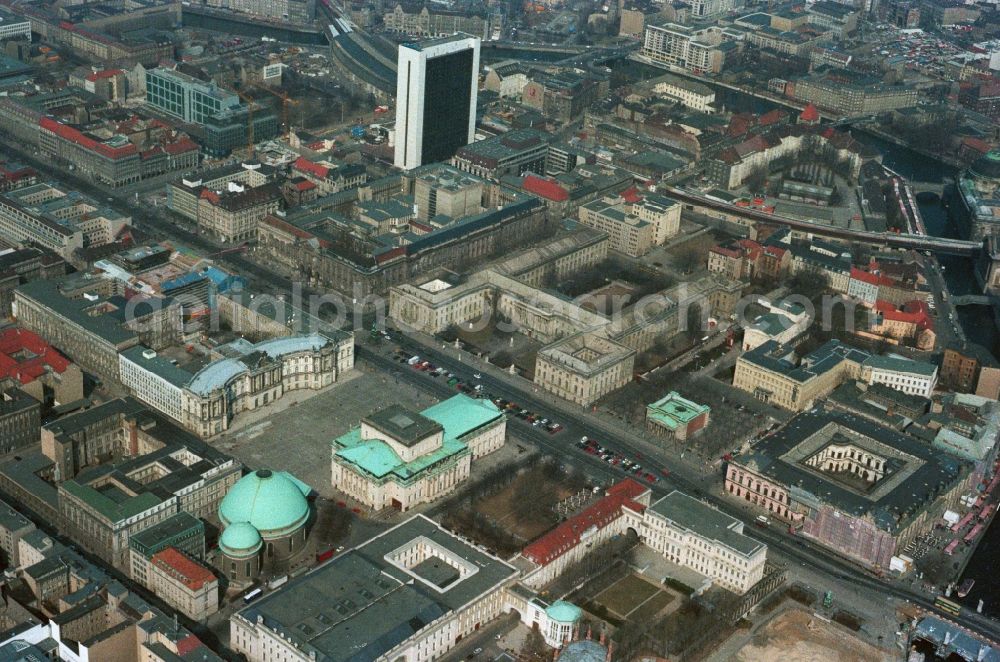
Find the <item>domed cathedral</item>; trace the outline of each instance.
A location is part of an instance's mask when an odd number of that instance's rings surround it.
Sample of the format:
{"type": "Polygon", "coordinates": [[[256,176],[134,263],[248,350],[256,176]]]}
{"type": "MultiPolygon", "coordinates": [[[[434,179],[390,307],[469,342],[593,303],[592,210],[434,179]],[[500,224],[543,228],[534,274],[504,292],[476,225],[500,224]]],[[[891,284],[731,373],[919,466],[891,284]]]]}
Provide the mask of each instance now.
{"type": "Polygon", "coordinates": [[[965,171],[955,178],[962,208],[957,209],[953,206],[950,210],[952,220],[956,220],[966,236],[973,240],[979,240],[1000,234],[1000,176],[1000,149],[994,148],[981,156],[965,171]]]}
{"type": "Polygon", "coordinates": [[[994,195],[1000,183],[1000,149],[993,149],[988,152],[977,159],[969,168],[969,176],[975,181],[976,189],[985,194],[994,195]]]}
{"type": "Polygon", "coordinates": [[[221,502],[218,515],[224,528],[219,540],[219,547],[222,557],[221,568],[233,585],[251,584],[267,567],[276,572],[282,572],[305,547],[311,511],[307,498],[312,490],[289,473],[260,469],[241,478],[229,491],[221,502]]]}

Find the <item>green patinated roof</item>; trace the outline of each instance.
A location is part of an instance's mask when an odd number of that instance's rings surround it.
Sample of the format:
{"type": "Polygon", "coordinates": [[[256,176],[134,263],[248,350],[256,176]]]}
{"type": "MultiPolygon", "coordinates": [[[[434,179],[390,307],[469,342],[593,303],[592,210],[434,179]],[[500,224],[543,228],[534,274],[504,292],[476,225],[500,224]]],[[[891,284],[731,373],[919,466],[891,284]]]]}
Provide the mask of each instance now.
{"type": "Polygon", "coordinates": [[[581,619],[583,613],[582,609],[571,603],[566,601],[559,600],[550,605],[545,611],[546,615],[551,619],[563,623],[573,623],[581,619]]]}
{"type": "Polygon", "coordinates": [[[463,394],[459,394],[423,410],[422,415],[439,423],[444,429],[444,437],[457,439],[482,426],[493,421],[502,416],[501,412],[492,401],[485,399],[476,399],[463,394]]]}
{"type": "Polygon", "coordinates": [[[703,413],[709,412],[710,408],[704,405],[700,405],[682,397],[677,391],[672,391],[658,401],[647,406],[647,417],[667,427],[673,429],[682,423],[686,424],[693,420],[703,413]]]}
{"type": "Polygon", "coordinates": [[[290,529],[302,523],[308,515],[309,507],[306,498],[310,490],[306,485],[286,472],[273,472],[262,469],[241,478],[228,492],[219,507],[219,515],[224,524],[228,527],[235,523],[244,522],[261,532],[290,529]]]}
{"type": "Polygon", "coordinates": [[[219,545],[228,556],[243,555],[250,555],[256,553],[262,546],[262,539],[258,531],[251,524],[244,522],[238,522],[226,527],[219,540],[219,545]]]}
{"type": "Polygon", "coordinates": [[[336,455],[377,478],[383,478],[391,475],[400,480],[407,481],[445,460],[454,459],[470,452],[466,444],[457,440],[446,438],[441,447],[410,462],[404,462],[385,442],[375,439],[363,440],[360,435],[360,429],[354,429],[337,439],[334,443],[341,448],[336,451],[336,455]]]}
{"type": "Polygon", "coordinates": [[[458,394],[421,412],[422,417],[438,424],[444,429],[442,447],[409,462],[404,462],[385,442],[375,439],[362,439],[358,427],[334,440],[335,452],[337,456],[377,478],[384,478],[391,475],[398,480],[407,481],[446,460],[455,459],[469,452],[468,446],[459,440],[470,433],[502,417],[500,410],[489,400],[472,398],[463,394],[458,394]]]}
{"type": "Polygon", "coordinates": [[[131,496],[119,489],[100,491],[88,485],[82,484],[74,480],[70,480],[63,483],[60,488],[77,497],[93,508],[110,521],[115,522],[123,520],[141,513],[160,504],[162,500],[150,491],[131,496]]]}

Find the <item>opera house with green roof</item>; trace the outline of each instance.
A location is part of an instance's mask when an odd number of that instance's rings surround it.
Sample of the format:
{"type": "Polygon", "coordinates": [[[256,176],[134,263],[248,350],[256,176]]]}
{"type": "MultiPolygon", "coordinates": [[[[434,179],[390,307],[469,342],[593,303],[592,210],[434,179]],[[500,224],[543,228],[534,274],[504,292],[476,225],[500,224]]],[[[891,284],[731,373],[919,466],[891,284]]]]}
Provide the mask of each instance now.
{"type": "Polygon", "coordinates": [[[491,401],[459,394],[419,412],[393,404],[362,419],[360,425],[333,441],[332,456],[332,483],[335,488],[375,510],[391,507],[403,511],[448,494],[469,477],[472,462],[500,448],[506,437],[506,417],[491,401]]]}

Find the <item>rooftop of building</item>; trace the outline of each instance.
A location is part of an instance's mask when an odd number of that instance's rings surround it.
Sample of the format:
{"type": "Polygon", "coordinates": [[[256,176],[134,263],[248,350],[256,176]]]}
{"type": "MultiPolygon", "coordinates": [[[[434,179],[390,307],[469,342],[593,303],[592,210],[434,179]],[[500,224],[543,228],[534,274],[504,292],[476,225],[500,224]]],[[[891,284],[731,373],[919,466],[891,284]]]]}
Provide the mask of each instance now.
{"type": "Polygon", "coordinates": [[[837,340],[831,340],[796,361],[793,347],[786,345],[780,345],[777,341],[769,340],[760,346],[741,355],[739,360],[748,362],[773,372],[781,374],[795,381],[803,383],[838,367],[846,360],[861,364],[871,356],[867,352],[844,344],[837,340]]]}
{"type": "Polygon", "coordinates": [[[631,478],[627,478],[607,489],[603,497],[577,514],[567,519],[522,549],[522,555],[536,564],[543,565],[550,563],[580,543],[585,534],[595,528],[603,528],[622,515],[622,508],[626,507],[636,512],[642,512],[645,507],[636,500],[648,493],[649,489],[631,478]]]}
{"type": "Polygon", "coordinates": [[[878,527],[889,532],[896,532],[936,500],[942,491],[952,488],[968,475],[970,464],[916,439],[856,415],[815,408],[798,415],[776,432],[759,440],[750,452],[736,457],[733,461],[790,488],[799,499],[827,505],[853,517],[870,517],[878,527]],[[887,474],[864,491],[838,479],[839,474],[829,474],[805,463],[832,442],[854,445],[886,459],[887,474]]]}
{"type": "Polygon", "coordinates": [[[742,533],[742,522],[695,498],[675,490],[669,494],[652,503],[649,510],[670,522],[677,527],[690,532],[702,538],[724,546],[745,557],[750,557],[765,548],[764,544],[742,533]]]}
{"type": "Polygon", "coordinates": [[[412,446],[432,435],[443,431],[443,426],[419,413],[398,404],[392,404],[363,418],[362,421],[387,435],[394,440],[407,447],[412,446]]]}
{"type": "Polygon", "coordinates": [[[578,374],[589,375],[598,373],[612,365],[628,358],[635,350],[605,337],[597,332],[584,331],[552,343],[538,352],[538,356],[578,374]]]}
{"type": "MultiPolygon", "coordinates": [[[[423,411],[419,416],[428,422],[420,426],[427,430],[443,429],[443,440],[441,446],[409,462],[404,462],[389,445],[379,439],[361,439],[360,428],[356,428],[334,440],[335,455],[340,460],[377,479],[390,477],[394,480],[411,481],[443,462],[469,453],[469,447],[461,440],[471,432],[504,418],[503,414],[489,401],[471,398],[463,394],[458,394],[423,411]]],[[[387,412],[390,417],[401,415],[410,418],[414,414],[406,409],[401,412],[387,412]]],[[[414,437],[417,442],[429,435],[410,435],[407,431],[406,437],[414,437]]]]}
{"type": "Polygon", "coordinates": [[[45,374],[63,374],[72,363],[41,337],[29,330],[10,327],[0,331],[0,379],[11,378],[23,384],[29,384],[45,374]]]}
{"type": "Polygon", "coordinates": [[[656,402],[647,405],[647,417],[671,428],[677,427],[678,423],[685,424],[692,421],[702,414],[710,412],[710,407],[696,403],[683,397],[677,391],[672,391],[656,402]]]}
{"type": "Polygon", "coordinates": [[[210,583],[217,582],[217,578],[210,570],[174,547],[169,547],[154,554],[151,559],[151,563],[155,566],[162,569],[176,579],[180,581],[190,590],[200,590],[210,583]]]}
{"type": "Polygon", "coordinates": [[[279,590],[269,593],[234,615],[275,632],[304,656],[312,655],[328,662],[349,662],[360,659],[373,660],[384,656],[438,619],[460,612],[485,595],[498,591],[518,574],[515,568],[454,536],[426,517],[417,515],[307,573],[291,580],[279,590]],[[419,541],[433,550],[429,561],[439,566],[447,564],[453,571],[443,578],[402,561],[401,554],[419,541]]]}
{"type": "Polygon", "coordinates": [[[895,355],[872,355],[863,362],[863,365],[877,370],[881,370],[918,375],[922,377],[933,377],[937,372],[937,366],[932,363],[910,359],[906,357],[895,355]]]}
{"type": "Polygon", "coordinates": [[[179,537],[186,537],[190,535],[199,535],[204,536],[205,526],[201,520],[183,510],[154,525],[146,528],[129,536],[129,545],[135,549],[147,551],[153,550],[158,551],[179,537]]]}
{"type": "Polygon", "coordinates": [[[225,526],[240,523],[248,523],[263,534],[286,531],[303,525],[309,513],[308,496],[312,489],[288,472],[260,469],[244,476],[228,491],[219,506],[219,516],[225,526]]]}
{"type": "Polygon", "coordinates": [[[61,279],[36,279],[18,287],[17,292],[29,298],[89,332],[112,344],[126,343],[137,338],[139,334],[124,327],[123,322],[123,308],[126,303],[121,297],[87,299],[83,298],[76,299],[65,296],[60,289],[61,279]]]}
{"type": "Polygon", "coordinates": [[[527,151],[544,148],[553,139],[551,135],[533,128],[513,129],[506,133],[481,140],[462,147],[458,151],[456,157],[462,160],[467,160],[482,165],[494,166],[505,159],[511,158],[527,151]]]}

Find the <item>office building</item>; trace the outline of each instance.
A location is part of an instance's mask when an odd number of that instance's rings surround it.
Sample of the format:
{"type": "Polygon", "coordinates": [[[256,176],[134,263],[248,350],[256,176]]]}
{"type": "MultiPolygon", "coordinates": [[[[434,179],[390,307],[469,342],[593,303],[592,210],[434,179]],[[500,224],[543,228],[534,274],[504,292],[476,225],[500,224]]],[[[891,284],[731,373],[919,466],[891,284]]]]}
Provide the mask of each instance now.
{"type": "Polygon", "coordinates": [[[241,105],[238,94],[220,88],[213,83],[205,82],[176,70],[159,67],[146,71],[146,103],[163,112],[187,123],[203,124],[207,118],[222,111],[234,109],[241,105]]]}
{"type": "Polygon", "coordinates": [[[723,69],[728,51],[733,44],[727,40],[728,35],[716,27],[698,29],[672,23],[668,23],[661,25],[647,25],[639,57],[653,64],[666,68],[675,67],[699,73],[718,73],[723,69]]]}
{"type": "Polygon", "coordinates": [[[186,512],[179,512],[156,524],[140,531],[129,538],[129,577],[147,587],[151,581],[150,564],[154,555],[168,548],[174,548],[195,559],[203,559],[205,555],[205,525],[201,520],[186,512]]]}
{"type": "Polygon", "coordinates": [[[739,455],[729,462],[725,472],[725,492],[754,506],[762,513],[780,520],[795,528],[796,532],[872,568],[888,571],[890,560],[909,541],[933,529],[947,508],[957,508],[960,497],[970,489],[971,463],[934,446],[861,417],[819,409],[798,415],[782,429],[756,442],[750,452],[739,455]]]}
{"type": "Polygon", "coordinates": [[[0,10],[0,42],[7,40],[24,39],[31,42],[31,28],[30,21],[26,18],[12,13],[5,10],[0,10]]]}
{"type": "Polygon", "coordinates": [[[74,190],[67,190],[48,183],[42,183],[9,191],[0,197],[0,239],[15,246],[34,245],[51,251],[69,261],[79,249],[104,245],[115,241],[131,226],[131,218],[123,215],[103,204],[74,190]]]}
{"type": "Polygon", "coordinates": [[[171,607],[179,611],[192,620],[202,621],[219,610],[219,581],[209,569],[173,547],[169,547],[153,555],[150,565],[150,578],[147,587],[156,595],[171,607]]]}
{"type": "Polygon", "coordinates": [[[670,561],[700,573],[719,585],[737,594],[745,593],[763,578],[767,552],[765,544],[743,533],[743,522],[727,515],[700,500],[675,490],[653,503],[646,509],[639,529],[641,539],[647,546],[663,555],[670,561]]]}
{"type": "Polygon", "coordinates": [[[58,280],[35,280],[16,289],[13,311],[21,326],[39,335],[65,354],[83,369],[110,379],[117,379],[119,372],[118,352],[141,343],[158,350],[173,343],[180,328],[180,309],[177,304],[159,299],[147,299],[139,295],[127,299],[117,292],[113,281],[85,273],[66,276],[58,280]]]}
{"type": "Polygon", "coordinates": [[[579,210],[579,220],[583,224],[608,233],[611,241],[610,248],[632,256],[641,256],[656,246],[661,245],[680,231],[681,205],[669,198],[651,194],[641,197],[633,195],[631,200],[622,198],[605,198],[582,205],[579,210]]]}
{"type": "Polygon", "coordinates": [[[397,112],[395,131],[395,166],[408,170],[426,163],[445,161],[451,158],[459,148],[472,142],[474,138],[478,84],[480,41],[477,37],[457,36],[422,42],[401,44],[398,55],[397,112]]]}
{"type": "Polygon", "coordinates": [[[524,175],[527,171],[544,175],[549,145],[553,139],[551,135],[533,128],[522,128],[466,145],[458,149],[451,160],[452,165],[460,170],[485,179],[498,180],[506,175],[524,175]]]}
{"type": "Polygon", "coordinates": [[[0,381],[0,452],[6,453],[18,448],[30,447],[38,441],[41,425],[40,402],[9,382],[0,381]]]}

